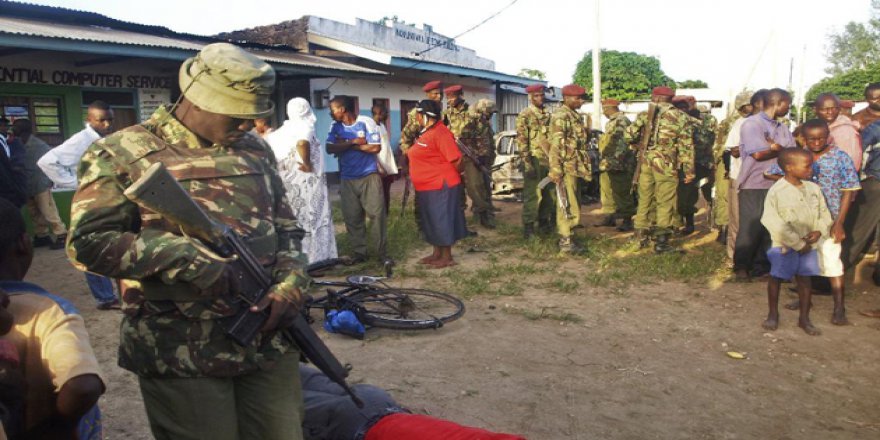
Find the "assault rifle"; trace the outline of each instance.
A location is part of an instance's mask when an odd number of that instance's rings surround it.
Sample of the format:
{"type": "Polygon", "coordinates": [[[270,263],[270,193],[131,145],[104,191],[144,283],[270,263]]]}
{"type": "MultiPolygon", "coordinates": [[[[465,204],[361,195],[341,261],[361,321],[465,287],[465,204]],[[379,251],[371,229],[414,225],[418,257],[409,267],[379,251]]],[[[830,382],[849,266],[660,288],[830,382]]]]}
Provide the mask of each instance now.
{"type": "MultiPolygon", "coordinates": [[[[563,177],[555,186],[557,197],[557,202],[559,206],[563,211],[567,219],[574,219],[575,217],[571,211],[571,205],[568,197],[567,188],[563,177]]],[[[548,184],[553,183],[552,179],[548,176],[543,178],[538,184],[538,189],[543,190],[548,184]]]]}
{"type": "Polygon", "coordinates": [[[473,149],[464,143],[456,137],[455,140],[458,147],[461,152],[467,157],[477,166],[479,170],[491,180],[492,172],[489,168],[482,164],[479,158],[476,154],[473,149]]]}
{"type": "MultiPolygon", "coordinates": [[[[220,320],[228,336],[243,347],[251,344],[268,317],[266,312],[250,312],[250,306],[259,302],[266,296],[273,280],[242,238],[227,225],[218,223],[208,216],[166,169],[162,163],[154,163],[135,183],[125,190],[124,195],[135,203],[160,215],[179,226],[186,236],[196,238],[213,252],[235,266],[240,288],[234,301],[237,311],[234,315],[220,320]]],[[[293,323],[282,332],[299,347],[302,354],[333,381],[342,387],[359,407],[364,406],[344,380],[349,372],[335,357],[308,324],[301,313],[297,313],[293,323]]]]}
{"type": "Polygon", "coordinates": [[[651,138],[654,133],[655,118],[656,118],[658,106],[652,102],[649,106],[647,114],[647,121],[642,130],[637,155],[637,166],[634,173],[632,183],[632,187],[638,187],[642,165],[645,158],[645,153],[651,138]]]}

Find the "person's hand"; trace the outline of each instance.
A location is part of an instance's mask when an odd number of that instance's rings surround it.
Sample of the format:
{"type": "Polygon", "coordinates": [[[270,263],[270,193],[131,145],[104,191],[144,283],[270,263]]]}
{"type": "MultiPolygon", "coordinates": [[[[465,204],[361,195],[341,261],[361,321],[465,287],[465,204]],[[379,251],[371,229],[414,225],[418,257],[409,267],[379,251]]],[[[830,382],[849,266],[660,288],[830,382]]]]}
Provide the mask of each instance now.
{"type": "Polygon", "coordinates": [[[834,243],[840,243],[846,238],[846,234],[844,230],[843,226],[841,222],[835,222],[831,228],[830,234],[834,241],[834,243]]]}
{"type": "Polygon", "coordinates": [[[351,141],[352,144],[359,145],[363,145],[367,144],[367,141],[365,137],[357,137],[351,141]]]}
{"type": "Polygon", "coordinates": [[[799,254],[804,255],[808,253],[812,250],[812,247],[810,243],[806,243],[798,252],[799,254]]]}
{"type": "Polygon", "coordinates": [[[693,175],[685,175],[683,182],[685,184],[689,184],[693,182],[695,178],[695,176],[693,175]]]}
{"type": "Polygon", "coordinates": [[[740,154],[740,149],[738,146],[730,148],[730,152],[731,156],[735,158],[740,158],[741,152],[740,154]]]}
{"type": "Polygon", "coordinates": [[[250,308],[250,312],[260,313],[269,307],[269,316],[260,331],[266,332],[289,326],[293,321],[298,311],[302,306],[304,299],[301,291],[297,288],[286,287],[276,284],[271,287],[268,294],[259,302],[250,308]]]}
{"type": "Polygon", "coordinates": [[[227,295],[234,295],[239,293],[240,287],[240,278],[241,274],[237,268],[232,264],[218,263],[225,266],[219,277],[210,285],[208,287],[201,290],[202,295],[215,297],[227,295]]]}
{"type": "Polygon", "coordinates": [[[313,172],[313,167],[309,164],[304,163],[300,163],[299,168],[300,171],[304,172],[309,173],[313,172]]]}
{"type": "Polygon", "coordinates": [[[769,144],[771,152],[772,151],[780,151],[782,148],[782,146],[774,141],[770,136],[765,134],[765,139],[769,144]]]}
{"type": "Polygon", "coordinates": [[[812,231],[804,237],[803,238],[808,244],[812,244],[816,243],[821,236],[821,232],[817,231],[812,231]]]}

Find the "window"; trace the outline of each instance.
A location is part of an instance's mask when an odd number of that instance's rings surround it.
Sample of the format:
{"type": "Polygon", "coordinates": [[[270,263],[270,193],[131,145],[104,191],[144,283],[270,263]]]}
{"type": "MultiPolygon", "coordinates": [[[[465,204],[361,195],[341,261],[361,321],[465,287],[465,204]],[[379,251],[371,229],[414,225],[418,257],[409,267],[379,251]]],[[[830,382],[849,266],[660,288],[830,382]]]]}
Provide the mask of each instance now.
{"type": "Polygon", "coordinates": [[[34,127],[34,134],[51,145],[56,146],[63,142],[63,124],[61,112],[61,99],[53,97],[0,96],[0,116],[7,118],[11,122],[17,119],[30,119],[34,127]]]}

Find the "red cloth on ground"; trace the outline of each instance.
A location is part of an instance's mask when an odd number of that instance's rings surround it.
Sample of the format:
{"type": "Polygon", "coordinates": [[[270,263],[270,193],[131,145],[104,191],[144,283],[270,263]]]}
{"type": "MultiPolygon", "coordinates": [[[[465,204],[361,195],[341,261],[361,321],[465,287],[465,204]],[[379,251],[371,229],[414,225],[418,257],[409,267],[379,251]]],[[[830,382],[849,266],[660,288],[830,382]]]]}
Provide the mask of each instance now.
{"type": "Polygon", "coordinates": [[[437,122],[434,126],[419,136],[407,151],[409,162],[409,171],[412,184],[416,191],[425,191],[442,189],[444,180],[449,188],[461,183],[460,175],[452,163],[461,156],[453,134],[442,122],[437,122]]]}
{"type": "Polygon", "coordinates": [[[367,433],[365,440],[497,440],[526,440],[521,436],[492,432],[477,428],[466,427],[452,422],[422,415],[406,414],[401,413],[386,416],[377,422],[367,433]]]}

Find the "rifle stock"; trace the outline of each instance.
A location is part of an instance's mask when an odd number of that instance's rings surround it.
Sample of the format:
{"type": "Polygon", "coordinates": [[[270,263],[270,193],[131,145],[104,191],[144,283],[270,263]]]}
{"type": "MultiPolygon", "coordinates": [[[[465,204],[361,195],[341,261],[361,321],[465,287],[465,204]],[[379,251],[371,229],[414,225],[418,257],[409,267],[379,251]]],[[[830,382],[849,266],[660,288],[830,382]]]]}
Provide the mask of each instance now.
{"type": "MultiPolygon", "coordinates": [[[[179,226],[185,234],[197,238],[219,256],[229,259],[229,263],[236,266],[241,291],[237,293],[235,304],[237,310],[234,315],[220,320],[229,337],[242,346],[250,345],[268,318],[265,312],[250,312],[250,305],[255,304],[266,296],[273,280],[242,238],[231,227],[219,223],[210,218],[161,163],[155,163],[133,184],[123,194],[137,204],[159,214],[179,226]]],[[[303,355],[332,380],[343,388],[360,408],[363,404],[347,384],[348,369],[343,366],[306,322],[302,314],[298,312],[291,326],[283,330],[286,336],[294,341],[303,355]]]]}

